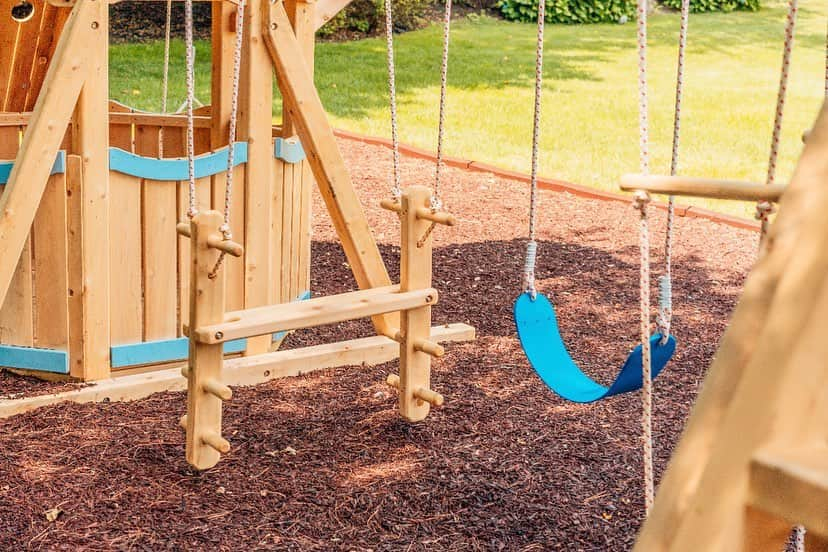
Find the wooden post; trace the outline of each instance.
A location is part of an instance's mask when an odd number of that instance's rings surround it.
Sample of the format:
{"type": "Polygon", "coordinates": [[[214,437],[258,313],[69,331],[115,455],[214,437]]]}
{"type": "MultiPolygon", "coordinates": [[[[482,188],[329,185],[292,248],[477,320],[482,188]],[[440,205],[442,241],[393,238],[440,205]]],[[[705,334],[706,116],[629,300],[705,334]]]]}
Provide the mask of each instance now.
{"type": "Polygon", "coordinates": [[[109,3],[99,0],[87,0],[92,12],[86,42],[78,46],[77,53],[83,57],[86,68],[86,79],[80,92],[74,117],[71,150],[82,158],[81,219],[83,226],[81,240],[73,244],[80,252],[80,263],[69,268],[81,271],[82,288],[74,292],[80,294],[82,348],[70,350],[71,374],[86,381],[105,379],[110,376],[109,241],[109,190],[108,49],[109,44],[108,29],[109,3]]]}
{"type": "MultiPolygon", "coordinates": [[[[427,417],[430,409],[430,381],[431,355],[425,352],[418,344],[427,342],[430,338],[431,316],[431,305],[401,312],[400,349],[400,372],[398,384],[400,415],[410,422],[420,421],[427,417]]],[[[400,292],[431,288],[432,279],[432,240],[430,236],[418,244],[429,229],[431,223],[416,216],[419,207],[426,208],[430,205],[431,195],[430,189],[422,186],[412,186],[404,189],[401,200],[401,235],[400,292]]]]}
{"type": "MultiPolygon", "coordinates": [[[[186,459],[194,467],[201,470],[210,468],[218,462],[221,454],[229,451],[229,444],[221,437],[222,421],[222,394],[213,392],[222,386],[223,344],[208,345],[199,343],[193,338],[195,332],[191,331],[188,368],[185,373],[188,379],[187,413],[186,420],[186,459]]],[[[190,280],[191,284],[189,325],[190,329],[223,321],[225,306],[225,270],[219,270],[215,278],[208,277],[219,256],[219,251],[209,246],[210,235],[220,235],[219,229],[223,221],[222,215],[216,211],[207,211],[198,214],[191,222],[190,230],[191,268],[190,280]]]]}
{"type": "MultiPolygon", "coordinates": [[[[273,303],[271,280],[274,270],[271,254],[272,188],[280,184],[274,182],[273,165],[272,113],[273,93],[273,68],[263,37],[262,2],[249,2],[245,12],[244,37],[244,49],[241,70],[238,140],[248,142],[248,162],[244,171],[245,178],[244,195],[245,208],[244,235],[245,246],[244,267],[244,308],[250,308],[267,305],[273,303]]],[[[269,335],[248,339],[245,355],[266,353],[269,349],[272,340],[269,335]]]]}
{"type": "MultiPolygon", "coordinates": [[[[285,0],[285,7],[297,40],[301,47],[307,69],[312,78],[314,73],[315,35],[314,21],[315,5],[305,0],[285,0]]],[[[291,138],[297,134],[295,126],[288,110],[283,109],[282,138],[291,138]]]]}

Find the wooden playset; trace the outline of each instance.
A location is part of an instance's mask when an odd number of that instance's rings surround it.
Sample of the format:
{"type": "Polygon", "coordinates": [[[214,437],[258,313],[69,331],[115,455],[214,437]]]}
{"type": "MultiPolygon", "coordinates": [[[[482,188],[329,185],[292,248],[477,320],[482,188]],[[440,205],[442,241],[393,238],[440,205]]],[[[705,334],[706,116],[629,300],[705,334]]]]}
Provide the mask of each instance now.
{"type": "Polygon", "coordinates": [[[455,222],[451,215],[431,209],[431,192],[425,187],[406,188],[398,202],[387,205],[401,219],[402,269],[400,285],[392,285],[345,166],[312,79],[313,39],[316,28],[342,7],[341,3],[253,2],[246,6],[241,46],[235,51],[237,6],[230,2],[213,2],[212,53],[212,105],[186,114],[151,114],[129,109],[108,100],[108,1],[95,0],[57,1],[35,4],[32,20],[0,31],[0,100],[0,152],[3,193],[0,199],[0,299],[0,365],[29,373],[67,376],[100,383],[70,400],[131,399],[156,391],[183,387],[180,376],[173,376],[169,367],[190,357],[187,457],[199,469],[213,464],[227,444],[221,439],[220,403],[230,397],[229,386],[341,365],[382,362],[400,354],[400,373],[388,379],[400,391],[400,412],[408,420],[420,420],[443,398],[429,387],[430,358],[444,353],[439,341],[473,339],[474,329],[459,323],[431,329],[430,309],[438,300],[431,283],[431,226],[455,222]],[[316,182],[361,291],[310,300],[311,187],[316,182]],[[378,336],[290,351],[272,351],[287,331],[371,316],[378,336]],[[236,186],[231,202],[232,228],[224,229],[219,212],[230,177],[236,186]],[[285,108],[282,125],[272,125],[274,70],[285,108]],[[227,173],[230,122],[237,128],[232,151],[233,174],[227,173]],[[218,253],[234,256],[213,272],[218,253]],[[199,214],[184,224],[189,206],[199,214]],[[194,195],[188,199],[189,177],[194,195]]]}

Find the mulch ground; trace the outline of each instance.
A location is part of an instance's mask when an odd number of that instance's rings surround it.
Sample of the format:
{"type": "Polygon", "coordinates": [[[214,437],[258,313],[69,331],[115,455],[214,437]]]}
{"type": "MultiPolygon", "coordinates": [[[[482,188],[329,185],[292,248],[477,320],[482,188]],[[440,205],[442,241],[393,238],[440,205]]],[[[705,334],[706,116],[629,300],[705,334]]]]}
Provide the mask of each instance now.
{"type": "MultiPolygon", "coordinates": [[[[234,448],[215,469],[199,474],[187,467],[177,420],[184,410],[183,393],[160,394],[135,403],[54,406],[0,421],[0,549],[76,549],[495,550],[629,550],[642,519],[640,400],[636,393],[585,406],[566,402],[544,387],[524,358],[515,335],[510,310],[520,285],[528,190],[526,185],[485,174],[448,170],[444,200],[461,222],[455,229],[437,229],[433,280],[441,295],[434,322],[468,322],[479,329],[477,342],[449,346],[445,358],[435,363],[432,386],[446,396],[446,405],[420,424],[406,424],[396,415],[395,394],[382,383],[395,364],[330,370],[238,390],[225,409],[225,431],[234,448]]],[[[598,380],[608,383],[637,339],[638,224],[629,204],[580,199],[567,194],[543,192],[540,222],[539,287],[555,300],[562,330],[575,358],[598,380]]],[[[675,253],[675,333],[680,344],[675,358],[656,384],[655,433],[657,471],[660,476],[677,440],[755,254],[756,234],[701,220],[678,219],[675,253]]],[[[387,149],[343,140],[342,146],[393,277],[398,273],[398,221],[376,205],[387,193],[390,155],[387,149]]],[[[317,197],[312,285],[315,295],[341,292],[355,287],[345,259],[317,197]]],[[[371,334],[368,323],[359,322],[295,333],[286,347],[371,334]]],[[[428,183],[433,170],[429,162],[405,159],[405,183],[428,183]]],[[[664,212],[654,211],[654,266],[659,268],[664,212]]],[[[15,392],[37,392],[37,385],[18,381],[15,392]]]]}

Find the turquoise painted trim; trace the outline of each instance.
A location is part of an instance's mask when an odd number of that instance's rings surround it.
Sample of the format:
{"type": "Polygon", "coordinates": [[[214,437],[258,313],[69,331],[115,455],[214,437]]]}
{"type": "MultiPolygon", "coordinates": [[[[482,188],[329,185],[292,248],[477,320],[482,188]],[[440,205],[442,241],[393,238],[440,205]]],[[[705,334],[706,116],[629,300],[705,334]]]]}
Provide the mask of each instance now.
{"type": "Polygon", "coordinates": [[[38,348],[32,348],[4,345],[0,345],[0,366],[9,368],[13,368],[47,372],[61,374],[69,374],[69,360],[68,353],[64,351],[38,348]]]}
{"type": "MultiPolygon", "coordinates": [[[[64,174],[66,170],[66,152],[61,150],[58,153],[54,164],[49,175],[64,174]]],[[[14,163],[14,161],[0,161],[0,185],[4,185],[8,183],[14,163]]]]}
{"type": "MultiPolygon", "coordinates": [[[[185,338],[173,339],[115,346],[111,347],[111,368],[122,368],[131,366],[172,362],[186,359],[188,355],[189,340],[185,338]]],[[[242,352],[246,349],[247,343],[245,339],[241,339],[225,343],[224,348],[225,354],[237,353],[242,352]]]]}
{"type": "Polygon", "coordinates": [[[300,142],[295,139],[276,138],[274,145],[274,154],[275,158],[280,159],[288,163],[294,164],[300,162],[306,158],[306,155],[300,142]]]}
{"type": "MultiPolygon", "coordinates": [[[[307,300],[311,298],[311,291],[305,291],[296,298],[293,302],[298,302],[307,300]]],[[[282,340],[287,335],[287,331],[276,332],[272,337],[272,341],[275,342],[282,340]]]]}
{"type": "MultiPolygon", "coordinates": [[[[162,159],[143,157],[118,148],[111,147],[109,153],[109,160],[110,170],[136,177],[160,181],[181,181],[189,179],[187,158],[162,159]]],[[[229,150],[227,146],[214,152],[195,157],[195,178],[201,178],[226,172],[229,150]]],[[[234,167],[248,162],[248,142],[235,142],[234,167]]]]}

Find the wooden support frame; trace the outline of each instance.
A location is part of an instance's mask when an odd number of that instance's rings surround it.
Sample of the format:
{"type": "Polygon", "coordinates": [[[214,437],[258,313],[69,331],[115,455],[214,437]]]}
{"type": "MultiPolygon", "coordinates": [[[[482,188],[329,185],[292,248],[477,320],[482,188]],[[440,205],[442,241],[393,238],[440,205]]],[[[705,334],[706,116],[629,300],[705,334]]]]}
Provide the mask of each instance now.
{"type": "MultiPolygon", "coordinates": [[[[304,49],[295,36],[283,0],[262,0],[263,11],[264,39],[278,75],[285,108],[299,135],[319,189],[358,284],[361,289],[391,285],[390,278],[366,219],[364,212],[351,184],[351,178],[341,154],[304,57],[304,49]]],[[[394,315],[383,315],[372,318],[378,334],[394,337],[399,328],[399,317],[394,315]]]]}
{"type": "Polygon", "coordinates": [[[730,200],[747,201],[763,201],[778,202],[787,187],[783,184],[766,185],[739,181],[702,178],[695,178],[680,176],[671,176],[628,174],[621,178],[620,189],[624,191],[643,191],[660,194],[730,200]]]}
{"type": "MultiPolygon", "coordinates": [[[[779,213],[769,232],[763,255],[752,271],[679,444],[662,481],[653,510],[644,525],[635,550],[690,551],[777,550],[782,529],[789,530],[793,519],[807,522],[810,516],[825,516],[825,504],[812,495],[815,511],[779,510],[782,500],[769,507],[750,475],[757,462],[767,464],[766,451],[820,449],[828,440],[825,421],[828,417],[828,371],[825,364],[828,346],[822,335],[828,322],[828,257],[824,244],[828,234],[828,219],[824,216],[828,195],[828,109],[825,105],[807,142],[790,185],[780,202],[779,213]]],[[[814,486],[802,478],[800,491],[814,486]]],[[[825,534],[811,540],[825,546],[825,534]]],[[[805,460],[799,459],[792,462],[805,470],[805,460]]],[[[768,478],[768,469],[752,475],[768,478]]],[[[818,532],[823,526],[811,521],[818,532]]]]}

